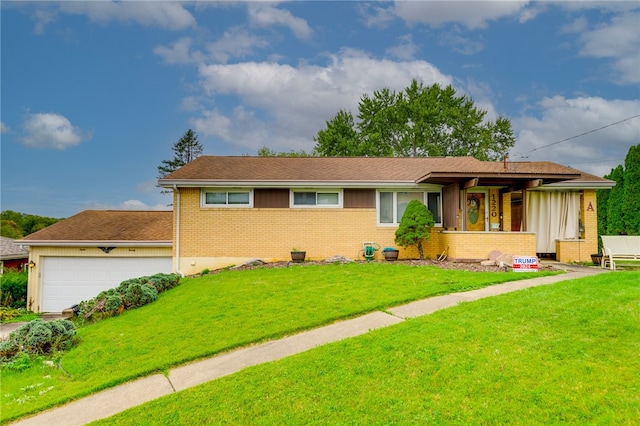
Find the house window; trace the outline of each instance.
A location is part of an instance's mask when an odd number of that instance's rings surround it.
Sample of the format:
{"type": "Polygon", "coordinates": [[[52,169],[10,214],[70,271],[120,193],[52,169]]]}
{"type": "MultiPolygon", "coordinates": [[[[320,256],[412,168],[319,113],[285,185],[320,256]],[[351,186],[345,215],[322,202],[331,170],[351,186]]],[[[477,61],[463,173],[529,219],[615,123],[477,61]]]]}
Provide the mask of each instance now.
{"type": "Polygon", "coordinates": [[[436,226],[440,226],[441,222],[441,192],[411,191],[378,191],[378,223],[382,225],[395,225],[399,224],[409,202],[413,200],[418,200],[423,203],[425,203],[433,215],[436,226]]]}
{"type": "Polygon", "coordinates": [[[252,192],[249,190],[233,190],[211,189],[206,189],[202,191],[202,207],[252,207],[252,192]]]}
{"type": "Polygon", "coordinates": [[[293,190],[291,199],[292,201],[292,207],[342,207],[342,191],[334,190],[325,190],[321,191],[307,190],[293,190]]]}

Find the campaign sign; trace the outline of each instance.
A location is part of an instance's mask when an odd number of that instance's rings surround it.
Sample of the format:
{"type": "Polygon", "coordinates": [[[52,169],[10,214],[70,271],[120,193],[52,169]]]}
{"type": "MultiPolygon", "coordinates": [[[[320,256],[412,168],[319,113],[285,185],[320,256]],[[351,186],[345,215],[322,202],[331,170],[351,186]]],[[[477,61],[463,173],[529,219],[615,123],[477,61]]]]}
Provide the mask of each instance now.
{"type": "Polygon", "coordinates": [[[514,256],[513,258],[512,267],[514,272],[538,272],[538,258],[534,256],[533,257],[529,256],[514,256]]]}

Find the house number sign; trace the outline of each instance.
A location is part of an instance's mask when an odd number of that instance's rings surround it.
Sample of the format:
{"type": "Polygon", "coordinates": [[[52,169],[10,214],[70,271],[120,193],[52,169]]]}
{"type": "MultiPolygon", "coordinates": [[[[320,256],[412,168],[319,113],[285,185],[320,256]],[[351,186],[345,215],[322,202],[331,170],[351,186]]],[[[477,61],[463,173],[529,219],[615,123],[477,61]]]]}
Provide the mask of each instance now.
{"type": "Polygon", "coordinates": [[[496,198],[496,194],[492,194],[491,199],[490,211],[491,217],[495,217],[494,218],[498,216],[498,203],[496,198]]]}

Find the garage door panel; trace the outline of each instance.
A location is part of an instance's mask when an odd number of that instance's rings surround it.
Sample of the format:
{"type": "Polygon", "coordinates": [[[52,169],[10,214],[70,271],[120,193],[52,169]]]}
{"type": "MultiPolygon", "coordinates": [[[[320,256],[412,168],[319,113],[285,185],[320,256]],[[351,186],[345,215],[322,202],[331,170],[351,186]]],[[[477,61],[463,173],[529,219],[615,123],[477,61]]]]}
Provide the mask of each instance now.
{"type": "Polygon", "coordinates": [[[83,258],[43,257],[42,262],[42,312],[60,312],[84,300],[90,299],[96,296],[102,291],[116,287],[123,281],[127,279],[151,275],[162,272],[167,273],[172,272],[172,259],[168,257],[138,258],[83,258]]]}

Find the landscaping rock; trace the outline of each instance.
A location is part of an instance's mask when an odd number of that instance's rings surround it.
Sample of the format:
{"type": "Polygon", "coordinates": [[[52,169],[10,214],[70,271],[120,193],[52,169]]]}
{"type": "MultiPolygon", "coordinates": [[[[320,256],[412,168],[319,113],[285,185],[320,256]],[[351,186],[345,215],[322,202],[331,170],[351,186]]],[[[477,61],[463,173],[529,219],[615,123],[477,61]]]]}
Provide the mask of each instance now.
{"type": "Polygon", "coordinates": [[[496,261],[494,260],[484,260],[486,261],[482,261],[479,263],[483,266],[494,266],[496,265],[496,261]]]}
{"type": "Polygon", "coordinates": [[[332,256],[326,259],[325,263],[350,263],[355,261],[344,256],[335,255],[337,256],[332,256]]]}
{"type": "Polygon", "coordinates": [[[494,250],[489,253],[488,259],[494,261],[500,256],[502,255],[502,252],[501,252],[497,250],[494,250]]]}

